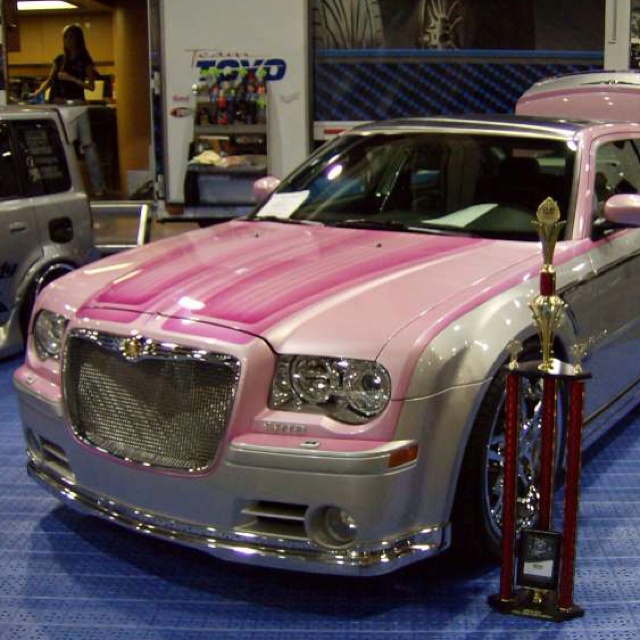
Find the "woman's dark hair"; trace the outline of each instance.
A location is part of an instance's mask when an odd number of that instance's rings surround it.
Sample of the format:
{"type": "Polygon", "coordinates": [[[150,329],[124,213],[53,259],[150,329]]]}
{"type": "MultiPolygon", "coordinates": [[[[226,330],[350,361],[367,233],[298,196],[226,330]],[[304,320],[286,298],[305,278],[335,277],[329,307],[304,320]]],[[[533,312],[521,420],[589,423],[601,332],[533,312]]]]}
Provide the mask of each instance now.
{"type": "MultiPolygon", "coordinates": [[[[79,53],[90,59],[92,59],[87,49],[83,31],[80,25],[74,24],[69,24],[63,30],[63,40],[66,35],[71,35],[75,42],[76,47],[79,53]]],[[[64,46],[64,52],[65,60],[69,55],[69,51],[67,46],[64,46]]]]}

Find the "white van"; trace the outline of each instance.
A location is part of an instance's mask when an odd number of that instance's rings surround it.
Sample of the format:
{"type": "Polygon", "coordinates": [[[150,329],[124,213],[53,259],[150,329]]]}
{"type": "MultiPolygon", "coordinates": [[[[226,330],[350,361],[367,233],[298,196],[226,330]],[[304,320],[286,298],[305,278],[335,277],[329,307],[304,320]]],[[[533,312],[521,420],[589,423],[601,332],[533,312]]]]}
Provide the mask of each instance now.
{"type": "Polygon", "coordinates": [[[74,149],[65,132],[65,127],[57,108],[1,107],[0,112],[0,358],[19,352],[23,347],[34,299],[45,285],[94,257],[91,212],[74,149]]]}

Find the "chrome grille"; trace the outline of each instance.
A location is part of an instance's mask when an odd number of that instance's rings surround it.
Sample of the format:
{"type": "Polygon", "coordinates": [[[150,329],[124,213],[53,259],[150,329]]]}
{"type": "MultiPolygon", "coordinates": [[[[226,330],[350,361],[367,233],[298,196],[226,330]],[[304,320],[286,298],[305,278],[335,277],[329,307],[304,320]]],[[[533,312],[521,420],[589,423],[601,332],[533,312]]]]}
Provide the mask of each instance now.
{"type": "Polygon", "coordinates": [[[183,470],[200,470],[212,465],[229,419],[239,375],[239,363],[234,357],[223,354],[215,354],[157,342],[144,338],[123,338],[77,329],[67,338],[63,363],[64,397],[68,419],[76,435],[89,444],[120,458],[154,466],[183,470]]]}

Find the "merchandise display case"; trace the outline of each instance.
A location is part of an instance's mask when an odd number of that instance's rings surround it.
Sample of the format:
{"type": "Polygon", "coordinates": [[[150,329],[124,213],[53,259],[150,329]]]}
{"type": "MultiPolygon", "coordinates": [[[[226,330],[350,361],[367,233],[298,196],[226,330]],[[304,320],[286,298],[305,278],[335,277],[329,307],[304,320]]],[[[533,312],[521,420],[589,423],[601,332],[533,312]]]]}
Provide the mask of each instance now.
{"type": "Polygon", "coordinates": [[[267,174],[267,107],[266,83],[261,73],[235,71],[226,75],[213,68],[202,70],[198,82],[193,88],[196,95],[194,131],[184,185],[185,213],[191,217],[212,221],[226,220],[249,212],[255,204],[252,194],[252,187],[255,180],[267,174]]]}

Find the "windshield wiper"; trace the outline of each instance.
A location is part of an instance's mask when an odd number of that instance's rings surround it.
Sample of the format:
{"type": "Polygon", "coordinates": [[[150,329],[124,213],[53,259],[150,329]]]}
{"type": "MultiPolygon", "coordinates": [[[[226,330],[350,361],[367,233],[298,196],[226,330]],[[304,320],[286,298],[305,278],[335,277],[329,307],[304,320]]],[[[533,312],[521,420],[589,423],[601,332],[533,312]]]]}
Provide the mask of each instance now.
{"type": "Polygon", "coordinates": [[[420,229],[428,233],[432,233],[440,235],[457,235],[473,237],[484,237],[484,234],[480,232],[452,225],[443,225],[437,224],[421,223],[420,229]]]}
{"type": "Polygon", "coordinates": [[[329,223],[327,226],[340,227],[365,228],[374,229],[407,231],[408,230],[419,230],[397,220],[389,220],[385,221],[368,219],[369,218],[352,218],[329,223]]]}
{"type": "Polygon", "coordinates": [[[276,222],[286,224],[308,225],[319,226],[323,226],[322,222],[304,219],[299,219],[287,218],[274,215],[269,215],[267,216],[255,216],[251,218],[248,218],[248,220],[253,221],[264,222],[262,221],[271,222],[276,222]]]}
{"type": "Polygon", "coordinates": [[[405,231],[430,234],[443,235],[461,235],[473,237],[480,237],[479,233],[451,225],[432,225],[421,223],[417,226],[404,223],[398,220],[375,220],[364,218],[354,218],[339,221],[328,224],[328,226],[341,227],[363,228],[398,231],[405,231]]]}

